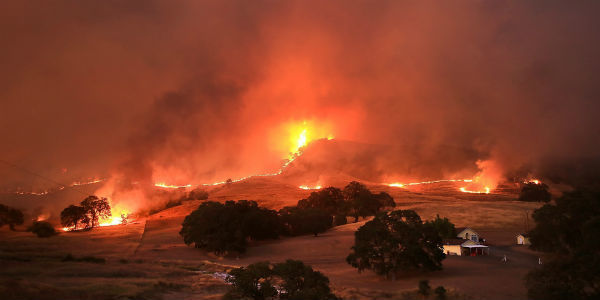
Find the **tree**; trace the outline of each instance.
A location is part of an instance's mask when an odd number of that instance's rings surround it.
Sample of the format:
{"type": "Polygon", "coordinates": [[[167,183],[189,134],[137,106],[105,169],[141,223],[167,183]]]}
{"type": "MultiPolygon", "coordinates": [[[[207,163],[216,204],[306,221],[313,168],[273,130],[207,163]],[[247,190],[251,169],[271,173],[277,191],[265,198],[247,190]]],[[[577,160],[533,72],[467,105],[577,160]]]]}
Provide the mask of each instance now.
{"type": "Polygon", "coordinates": [[[16,225],[20,225],[24,223],[24,216],[22,212],[20,210],[0,204],[0,226],[4,226],[2,225],[6,224],[9,226],[10,230],[15,231],[15,227],[16,225]]]}
{"type": "Polygon", "coordinates": [[[436,214],[436,218],[434,220],[425,222],[426,226],[431,226],[439,234],[442,239],[449,239],[456,238],[457,234],[456,232],[455,225],[448,220],[450,219],[443,217],[445,218],[440,218],[440,216],[436,214]]]}
{"type": "Polygon", "coordinates": [[[551,199],[551,195],[548,191],[548,185],[541,183],[538,184],[534,183],[526,183],[522,188],[519,197],[519,201],[538,202],[549,202],[551,199]]]}
{"type": "Polygon", "coordinates": [[[431,288],[428,280],[420,280],[419,283],[418,288],[418,292],[423,298],[427,298],[430,294],[431,292],[431,288]]]}
{"type": "Polygon", "coordinates": [[[267,262],[261,262],[234,269],[229,272],[229,276],[226,280],[231,284],[231,290],[225,295],[224,299],[279,299],[302,300],[306,299],[323,300],[334,300],[338,299],[331,291],[329,287],[329,279],[321,273],[312,269],[312,267],[305,265],[302,261],[292,260],[287,260],[286,262],[274,264],[267,262]]]}
{"type": "Polygon", "coordinates": [[[77,226],[81,224],[87,225],[90,221],[87,219],[86,210],[82,206],[70,205],[61,212],[61,225],[65,227],[74,227],[75,230],[77,230],[77,226]]]}
{"type": "Polygon", "coordinates": [[[243,253],[246,248],[248,239],[253,240],[259,240],[277,238],[282,230],[282,226],[275,211],[259,207],[256,202],[252,201],[241,200],[237,202],[228,201],[223,204],[211,201],[202,203],[199,207],[184,219],[180,233],[187,245],[194,243],[196,248],[201,248],[219,255],[223,255],[233,251],[243,253]]]}
{"type": "Polygon", "coordinates": [[[333,187],[329,187],[318,191],[312,192],[308,198],[298,201],[297,206],[299,208],[314,208],[322,210],[326,212],[331,215],[345,215],[347,211],[344,200],[344,196],[341,190],[337,188],[333,187]]]}
{"type": "Polygon", "coordinates": [[[94,227],[99,225],[99,220],[108,218],[112,215],[110,205],[107,198],[99,198],[95,195],[91,195],[86,198],[81,202],[81,206],[84,209],[88,219],[88,224],[86,227],[94,228],[94,227]]]}
{"type": "Polygon", "coordinates": [[[57,233],[54,228],[50,223],[43,221],[36,221],[27,229],[38,236],[38,237],[43,238],[50,237],[56,235],[57,233]]]}
{"type": "Polygon", "coordinates": [[[366,186],[356,181],[352,181],[344,188],[343,193],[346,202],[349,209],[350,215],[355,218],[355,222],[357,222],[359,217],[364,217],[376,214],[379,210],[383,207],[379,200],[368,190],[366,186]]]}
{"type": "Polygon", "coordinates": [[[378,194],[373,195],[377,200],[380,204],[382,208],[388,207],[392,208],[396,207],[396,204],[392,196],[385,192],[381,192],[378,194]]]}
{"type": "Polygon", "coordinates": [[[332,227],[333,217],[325,211],[315,208],[286,207],[280,210],[279,214],[282,223],[286,229],[287,233],[294,236],[296,235],[311,234],[315,236],[323,232],[332,227]]]}
{"type": "Polygon", "coordinates": [[[277,295],[277,291],[272,282],[273,270],[269,262],[259,262],[247,266],[234,269],[229,272],[226,281],[232,285],[232,289],[225,295],[224,299],[241,299],[245,297],[253,299],[264,299],[271,298],[277,295]]]}
{"type": "Polygon", "coordinates": [[[534,211],[533,215],[536,225],[529,233],[531,244],[531,249],[547,253],[544,264],[529,273],[526,278],[526,285],[528,289],[528,297],[533,300],[544,299],[600,299],[600,242],[598,238],[600,234],[600,191],[596,190],[581,189],[565,193],[555,201],[555,205],[547,204],[534,211]]]}
{"type": "Polygon", "coordinates": [[[361,271],[365,269],[371,269],[377,274],[395,278],[396,274],[402,271],[422,270],[427,271],[442,270],[441,261],[446,257],[441,249],[442,241],[437,231],[431,226],[426,226],[421,220],[418,214],[411,210],[398,210],[387,213],[381,213],[361,227],[355,233],[355,243],[351,252],[346,259],[349,264],[361,271]]]}

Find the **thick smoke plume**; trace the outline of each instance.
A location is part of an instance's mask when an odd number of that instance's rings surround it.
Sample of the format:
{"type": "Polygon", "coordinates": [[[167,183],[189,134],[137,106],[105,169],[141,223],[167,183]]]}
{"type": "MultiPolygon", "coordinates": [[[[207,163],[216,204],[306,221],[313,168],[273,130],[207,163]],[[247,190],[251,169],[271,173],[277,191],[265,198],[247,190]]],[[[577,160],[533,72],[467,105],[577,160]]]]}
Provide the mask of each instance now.
{"type": "MultiPolygon", "coordinates": [[[[1,159],[54,180],[67,183],[84,178],[109,178],[124,191],[135,185],[167,181],[172,184],[204,183],[276,170],[289,154],[286,124],[308,122],[331,131],[337,140],[373,145],[371,162],[375,172],[371,178],[430,178],[478,174],[478,162],[493,161],[505,176],[532,174],[564,182],[597,176],[580,161],[597,162],[600,127],[596,114],[600,110],[598,78],[600,48],[598,2],[526,1],[493,2],[363,1],[65,1],[51,2],[7,1],[0,5],[0,97],[3,105],[0,113],[1,159]]],[[[37,189],[56,184],[3,164],[1,189],[37,189]]]]}

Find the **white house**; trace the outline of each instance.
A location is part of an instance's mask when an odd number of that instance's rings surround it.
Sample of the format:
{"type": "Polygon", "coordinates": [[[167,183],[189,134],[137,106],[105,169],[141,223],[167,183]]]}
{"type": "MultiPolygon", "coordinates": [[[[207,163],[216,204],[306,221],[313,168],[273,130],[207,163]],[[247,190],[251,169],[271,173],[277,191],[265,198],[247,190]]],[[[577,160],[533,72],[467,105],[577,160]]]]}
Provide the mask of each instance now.
{"type": "Polygon", "coordinates": [[[466,228],[457,228],[457,233],[458,231],[457,238],[468,240],[470,240],[478,243],[482,242],[481,237],[477,232],[472,229],[468,227],[464,227],[466,228]]]}
{"type": "Polygon", "coordinates": [[[520,234],[516,236],[517,244],[520,245],[531,245],[529,237],[525,234],[520,234]]]}

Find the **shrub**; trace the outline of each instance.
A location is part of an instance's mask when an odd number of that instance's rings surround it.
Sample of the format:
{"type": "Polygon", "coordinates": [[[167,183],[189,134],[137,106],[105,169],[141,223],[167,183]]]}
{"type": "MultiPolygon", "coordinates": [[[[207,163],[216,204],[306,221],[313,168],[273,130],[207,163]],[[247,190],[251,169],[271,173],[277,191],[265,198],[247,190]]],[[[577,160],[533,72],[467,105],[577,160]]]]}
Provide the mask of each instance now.
{"type": "Polygon", "coordinates": [[[446,289],[442,286],[439,286],[434,289],[434,292],[436,296],[436,300],[446,300],[447,298],[446,292],[447,293],[446,289]]]}
{"type": "Polygon", "coordinates": [[[431,291],[431,288],[428,280],[420,280],[419,282],[418,289],[418,293],[425,298],[427,298],[429,295],[431,291]]]}
{"type": "Polygon", "coordinates": [[[38,221],[40,222],[35,222],[27,229],[30,231],[35,234],[39,237],[41,238],[45,238],[53,236],[57,234],[56,230],[54,228],[50,223],[43,221],[38,221]]]}

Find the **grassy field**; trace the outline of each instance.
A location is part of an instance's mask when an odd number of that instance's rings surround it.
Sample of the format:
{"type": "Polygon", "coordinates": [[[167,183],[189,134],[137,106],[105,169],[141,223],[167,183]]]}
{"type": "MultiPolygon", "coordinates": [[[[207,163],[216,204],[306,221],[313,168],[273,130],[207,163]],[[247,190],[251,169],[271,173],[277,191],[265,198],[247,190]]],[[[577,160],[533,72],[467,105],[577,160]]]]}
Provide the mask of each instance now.
{"type": "MultiPolygon", "coordinates": [[[[244,255],[237,257],[218,257],[185,245],[178,234],[183,218],[199,205],[200,201],[188,201],[130,224],[99,228],[86,232],[69,232],[47,239],[40,239],[27,232],[10,232],[5,227],[0,230],[0,299],[218,299],[227,288],[227,284],[213,275],[231,268],[265,260],[276,262],[290,258],[303,260],[330,278],[334,291],[347,299],[414,299],[419,279],[429,279],[432,287],[442,285],[450,291],[451,299],[526,299],[523,276],[537,265],[538,254],[515,244],[515,235],[523,231],[525,226],[525,215],[532,212],[540,204],[519,202],[510,195],[465,195],[446,185],[440,184],[424,190],[408,190],[383,186],[369,186],[376,191],[388,191],[395,199],[399,209],[414,209],[426,220],[438,215],[447,217],[458,226],[470,226],[492,243],[491,255],[486,257],[449,257],[443,262],[444,270],[432,273],[417,274],[394,281],[384,279],[368,271],[359,273],[345,262],[354,238],[353,233],[366,220],[337,227],[317,237],[305,236],[253,243],[244,255]],[[499,261],[505,253],[510,258],[507,264],[499,261]]],[[[259,178],[212,190],[209,199],[216,201],[247,199],[258,201],[261,205],[276,209],[293,204],[311,192],[275,180],[259,178]]]]}

